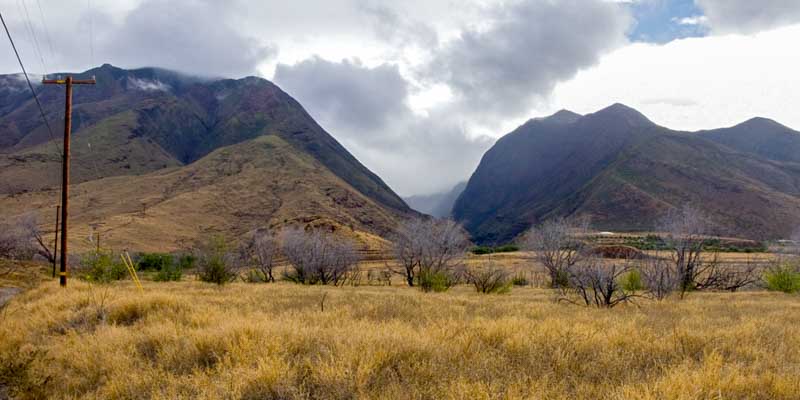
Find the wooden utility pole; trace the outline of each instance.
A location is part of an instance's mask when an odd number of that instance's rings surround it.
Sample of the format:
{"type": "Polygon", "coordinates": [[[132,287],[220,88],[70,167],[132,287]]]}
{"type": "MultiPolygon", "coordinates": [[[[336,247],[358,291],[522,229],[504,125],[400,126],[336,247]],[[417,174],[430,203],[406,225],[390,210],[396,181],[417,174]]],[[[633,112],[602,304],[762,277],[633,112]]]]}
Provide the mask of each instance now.
{"type": "Polygon", "coordinates": [[[95,84],[96,80],[93,78],[89,80],[76,80],[71,76],[67,76],[66,79],[59,79],[51,80],[43,79],[42,84],[64,84],[66,88],[65,127],[64,134],[62,169],[62,188],[61,211],[61,249],[60,272],[60,286],[65,287],[67,282],[68,222],[69,179],[70,159],[70,146],[72,99],[72,84],[95,84]]]}
{"type": "Polygon", "coordinates": [[[56,205],[57,210],[56,215],[55,234],[54,247],[53,256],[52,277],[55,278],[56,276],[56,267],[58,251],[58,242],[59,234],[58,236],[59,228],[60,205],[56,205]]]}

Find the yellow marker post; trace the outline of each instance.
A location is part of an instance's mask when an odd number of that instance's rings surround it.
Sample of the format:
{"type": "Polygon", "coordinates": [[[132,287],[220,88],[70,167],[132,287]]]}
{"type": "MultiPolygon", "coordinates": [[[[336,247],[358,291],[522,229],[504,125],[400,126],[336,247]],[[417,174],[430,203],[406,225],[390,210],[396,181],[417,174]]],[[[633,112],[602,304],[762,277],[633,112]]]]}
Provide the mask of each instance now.
{"type": "Polygon", "coordinates": [[[143,293],[143,288],[137,274],[133,263],[127,251],[120,255],[134,282],[138,289],[143,293]]]}

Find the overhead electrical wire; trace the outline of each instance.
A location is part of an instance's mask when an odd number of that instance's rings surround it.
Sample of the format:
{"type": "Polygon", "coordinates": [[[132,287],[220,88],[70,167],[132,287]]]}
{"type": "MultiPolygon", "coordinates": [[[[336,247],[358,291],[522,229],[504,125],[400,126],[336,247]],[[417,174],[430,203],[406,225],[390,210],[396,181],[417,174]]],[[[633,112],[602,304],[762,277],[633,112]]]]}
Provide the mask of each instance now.
{"type": "Polygon", "coordinates": [[[47,75],[48,69],[44,60],[43,54],[41,50],[37,36],[35,27],[31,19],[25,0],[18,0],[18,6],[21,1],[25,17],[27,27],[33,42],[36,53],[38,55],[41,62],[44,74],[47,75]]]}
{"type": "Polygon", "coordinates": [[[47,22],[42,8],[39,0],[36,0],[37,5],[41,19],[43,28],[45,33],[45,38],[47,42],[50,53],[51,61],[55,58],[55,53],[48,27],[47,26],[47,22]]]}
{"type": "Polygon", "coordinates": [[[63,158],[63,152],[56,141],[52,130],[41,103],[34,89],[20,56],[4,18],[2,17],[2,13],[0,13],[0,20],[3,26],[22,71],[28,86],[38,107],[41,116],[47,128],[50,138],[56,145],[62,158],[63,158]]]}

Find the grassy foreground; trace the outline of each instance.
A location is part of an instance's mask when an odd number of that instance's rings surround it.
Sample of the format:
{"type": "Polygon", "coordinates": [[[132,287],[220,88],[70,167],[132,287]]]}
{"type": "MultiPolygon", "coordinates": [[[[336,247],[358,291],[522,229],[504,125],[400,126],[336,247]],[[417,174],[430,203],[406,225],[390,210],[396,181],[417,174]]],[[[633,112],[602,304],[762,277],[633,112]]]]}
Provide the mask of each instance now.
{"type": "Polygon", "coordinates": [[[129,283],[98,287],[75,281],[64,291],[51,281],[16,297],[0,315],[0,382],[11,395],[24,398],[199,398],[204,399],[371,398],[488,399],[492,398],[647,399],[796,399],[800,390],[800,306],[799,297],[768,293],[694,294],[684,301],[648,302],[607,311],[554,303],[549,290],[516,288],[510,295],[479,295],[462,286],[444,294],[426,294],[402,287],[304,287],[287,284],[234,284],[221,288],[193,282],[158,284],[147,282],[142,295],[129,283]]]}

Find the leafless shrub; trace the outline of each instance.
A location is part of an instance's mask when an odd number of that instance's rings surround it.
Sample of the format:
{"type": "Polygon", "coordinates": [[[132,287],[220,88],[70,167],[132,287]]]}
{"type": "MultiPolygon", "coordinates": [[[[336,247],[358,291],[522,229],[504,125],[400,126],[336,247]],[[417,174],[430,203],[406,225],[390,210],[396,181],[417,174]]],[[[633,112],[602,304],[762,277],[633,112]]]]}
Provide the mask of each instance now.
{"type": "Polygon", "coordinates": [[[241,254],[247,264],[254,265],[259,279],[264,282],[274,282],[274,269],[280,256],[280,244],[277,238],[270,231],[264,230],[258,230],[248,242],[241,248],[241,254]]]}
{"type": "Polygon", "coordinates": [[[585,305],[601,308],[612,308],[622,303],[627,302],[637,296],[633,293],[625,292],[619,282],[621,277],[630,270],[630,266],[626,263],[621,264],[615,263],[608,265],[604,264],[602,260],[590,258],[578,265],[571,267],[568,273],[568,288],[562,288],[567,296],[562,297],[562,300],[571,301],[567,294],[576,294],[585,305]]]}
{"type": "Polygon", "coordinates": [[[530,229],[522,238],[522,247],[535,253],[535,257],[545,268],[549,274],[551,287],[556,288],[568,285],[569,271],[586,257],[586,244],[580,239],[588,233],[588,220],[584,218],[559,218],[546,221],[542,225],[530,229]]]}
{"type": "Polygon", "coordinates": [[[704,254],[704,247],[707,243],[709,228],[705,216],[697,209],[687,206],[680,209],[671,210],[660,222],[658,230],[663,232],[666,245],[670,248],[672,261],[680,277],[678,289],[683,297],[687,291],[703,289],[703,284],[700,279],[708,275],[715,267],[718,262],[715,254],[709,257],[704,254]]]}
{"type": "Polygon", "coordinates": [[[715,290],[735,292],[740,289],[754,285],[760,280],[760,276],[761,270],[758,265],[750,260],[743,263],[724,264],[719,262],[709,263],[703,270],[702,274],[696,278],[695,284],[696,290],[715,290]]]}
{"type": "Polygon", "coordinates": [[[647,257],[642,260],[639,268],[643,283],[647,291],[651,297],[657,300],[662,300],[666,298],[678,288],[682,278],[671,261],[656,257],[647,257]]]}
{"type": "Polygon", "coordinates": [[[395,257],[402,269],[399,273],[403,274],[409,286],[414,286],[422,274],[428,277],[436,276],[442,281],[455,282],[462,261],[465,256],[470,244],[466,234],[461,226],[450,220],[425,219],[421,218],[407,221],[401,225],[393,240],[393,250],[395,257]]]}
{"type": "Polygon", "coordinates": [[[33,244],[28,229],[27,217],[24,217],[22,220],[12,224],[3,224],[0,228],[0,258],[12,260],[30,260],[37,254],[37,250],[33,244]]]}
{"type": "Polygon", "coordinates": [[[356,250],[356,245],[352,240],[342,237],[336,237],[332,234],[317,230],[307,231],[295,228],[291,228],[284,231],[282,237],[283,244],[281,249],[293,268],[285,273],[285,278],[295,282],[307,284],[325,284],[342,285],[347,281],[348,274],[361,259],[356,250]]]}
{"type": "Polygon", "coordinates": [[[474,286],[477,292],[486,294],[495,293],[505,293],[511,290],[512,283],[509,277],[509,273],[505,269],[499,268],[493,265],[484,265],[486,266],[469,268],[465,270],[466,281],[474,286]]]}

